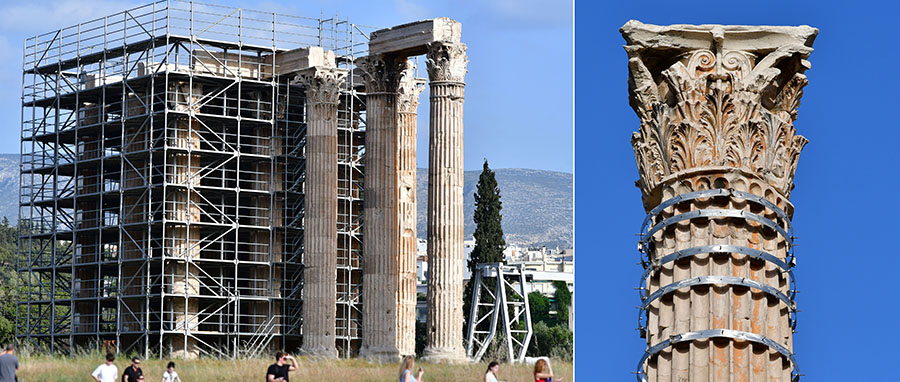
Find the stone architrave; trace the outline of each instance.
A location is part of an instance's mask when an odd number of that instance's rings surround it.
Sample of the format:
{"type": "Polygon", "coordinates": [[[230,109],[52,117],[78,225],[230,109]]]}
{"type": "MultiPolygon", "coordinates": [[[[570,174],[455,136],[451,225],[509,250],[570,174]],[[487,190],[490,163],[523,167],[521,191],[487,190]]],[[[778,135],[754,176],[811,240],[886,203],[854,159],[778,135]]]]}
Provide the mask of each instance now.
{"type": "Polygon", "coordinates": [[[792,27],[696,25],[654,26],[631,20],[621,28],[629,61],[630,102],[640,120],[640,129],[632,137],[645,210],[649,212],[666,201],[679,196],[681,201],[661,207],[647,226],[662,228],[648,233],[641,244],[647,258],[645,332],[649,352],[641,370],[646,381],[791,381],[798,368],[793,357],[791,313],[796,307],[791,294],[793,256],[790,229],[793,206],[789,200],[799,153],[807,142],[793,127],[803,87],[808,83],[805,73],[817,30],[808,26],[792,27]],[[666,346],[679,335],[686,335],[695,339],[666,346]],[[691,193],[708,189],[706,196],[691,193]],[[680,256],[678,260],[670,261],[670,255],[680,256]]]}
{"type": "Polygon", "coordinates": [[[462,334],[462,303],[464,258],[463,249],[463,127],[464,80],[467,64],[466,45],[458,42],[434,42],[429,44],[426,62],[430,83],[430,112],[427,224],[428,263],[427,310],[425,359],[434,362],[466,362],[462,334]]]}
{"type": "Polygon", "coordinates": [[[337,255],[337,111],[340,100],[340,91],[346,77],[346,71],[329,67],[314,67],[298,73],[297,79],[306,89],[307,124],[304,237],[305,252],[304,256],[303,321],[303,352],[314,357],[337,358],[335,343],[337,255]]]}

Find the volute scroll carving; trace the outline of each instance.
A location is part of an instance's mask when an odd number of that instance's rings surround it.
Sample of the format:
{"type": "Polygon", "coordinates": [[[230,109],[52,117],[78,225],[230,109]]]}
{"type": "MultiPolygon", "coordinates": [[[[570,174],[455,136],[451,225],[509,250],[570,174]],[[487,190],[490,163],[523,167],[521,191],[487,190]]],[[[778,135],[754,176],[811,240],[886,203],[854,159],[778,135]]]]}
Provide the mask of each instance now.
{"type": "Polygon", "coordinates": [[[409,65],[407,57],[376,55],[359,58],[355,62],[356,66],[359,68],[365,82],[366,92],[371,94],[384,93],[393,94],[397,92],[398,84],[401,74],[409,65]]]}
{"type": "Polygon", "coordinates": [[[420,78],[416,78],[416,65],[407,64],[403,71],[398,75],[397,100],[397,110],[401,113],[416,113],[419,102],[419,97],[424,88],[425,80],[420,78]]]}
{"type": "Polygon", "coordinates": [[[638,184],[645,196],[651,194],[663,178],[680,172],[707,167],[727,167],[738,168],[756,174],[789,198],[800,151],[808,141],[796,133],[793,125],[803,88],[807,83],[804,71],[811,66],[806,59],[812,51],[811,45],[817,30],[807,27],[759,27],[675,26],[666,29],[662,37],[652,42],[641,41],[643,31],[652,28],[665,28],[630,22],[621,29],[628,43],[630,102],[641,122],[640,130],[632,134],[632,141],[640,177],[638,184]],[[757,37],[770,32],[777,47],[756,43],[729,42],[730,36],[753,32],[757,37]]]}
{"type": "Polygon", "coordinates": [[[305,87],[307,101],[312,104],[338,104],[340,99],[340,94],[347,75],[346,71],[333,68],[323,68],[317,67],[306,70],[297,75],[293,82],[301,84],[305,87]]]}
{"type": "Polygon", "coordinates": [[[433,42],[428,45],[428,52],[426,56],[427,69],[430,81],[435,82],[464,82],[468,60],[466,52],[467,48],[466,44],[455,42],[433,42]]]}

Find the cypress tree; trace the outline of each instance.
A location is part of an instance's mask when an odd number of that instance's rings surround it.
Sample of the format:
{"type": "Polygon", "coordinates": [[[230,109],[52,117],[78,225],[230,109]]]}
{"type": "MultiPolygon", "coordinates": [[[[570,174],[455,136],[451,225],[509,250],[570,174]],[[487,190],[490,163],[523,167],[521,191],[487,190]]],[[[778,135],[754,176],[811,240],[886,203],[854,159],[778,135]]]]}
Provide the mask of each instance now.
{"type": "MultiPolygon", "coordinates": [[[[488,161],[485,159],[474,197],[475,201],[474,221],[476,225],[474,236],[476,242],[467,264],[468,270],[472,273],[472,278],[465,288],[464,293],[464,336],[468,334],[467,329],[470,313],[476,268],[477,264],[486,263],[505,262],[503,251],[506,245],[503,239],[500,190],[493,171],[489,167],[488,161]]],[[[484,286],[493,289],[494,283],[483,280],[489,283],[484,286]]]]}
{"type": "Polygon", "coordinates": [[[501,222],[502,218],[501,214],[502,204],[500,197],[500,190],[493,171],[489,168],[488,161],[485,159],[474,197],[475,201],[474,221],[476,225],[474,236],[476,243],[468,262],[468,267],[473,273],[476,265],[481,263],[504,262],[503,251],[505,247],[501,222]]]}

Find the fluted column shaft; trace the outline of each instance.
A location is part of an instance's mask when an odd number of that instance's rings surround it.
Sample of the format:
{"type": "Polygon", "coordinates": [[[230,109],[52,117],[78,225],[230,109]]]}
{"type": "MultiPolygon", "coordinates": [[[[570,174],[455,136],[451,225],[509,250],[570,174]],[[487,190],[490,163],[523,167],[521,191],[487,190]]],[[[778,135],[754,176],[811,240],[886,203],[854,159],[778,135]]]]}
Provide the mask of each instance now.
{"type": "Polygon", "coordinates": [[[462,333],[462,303],[464,258],[463,247],[463,125],[464,79],[467,61],[465,43],[430,43],[427,61],[430,83],[430,110],[427,227],[428,256],[427,341],[425,356],[429,361],[450,362],[461,362],[465,360],[462,333]]]}
{"type": "Polygon", "coordinates": [[[403,355],[415,354],[415,162],[415,119],[420,89],[414,77],[415,73],[404,56],[393,57],[373,56],[358,60],[357,64],[366,78],[366,107],[367,117],[365,199],[365,223],[363,227],[363,332],[360,356],[376,361],[395,362],[403,355]]]}
{"type": "Polygon", "coordinates": [[[299,76],[299,80],[306,86],[307,116],[306,171],[304,209],[304,251],[303,328],[303,353],[317,357],[337,358],[335,343],[337,252],[337,114],[341,86],[346,74],[342,71],[332,68],[312,68],[299,76]]]}
{"type": "Polygon", "coordinates": [[[396,101],[397,135],[397,205],[399,233],[398,273],[397,330],[397,344],[400,355],[415,355],[416,293],[417,202],[416,177],[416,166],[417,162],[416,151],[417,117],[418,98],[423,88],[424,81],[415,78],[415,67],[409,66],[401,73],[396,101]]]}
{"type": "Polygon", "coordinates": [[[628,44],[631,104],[640,119],[641,127],[632,137],[647,218],[640,243],[645,268],[641,314],[647,346],[638,369],[645,381],[660,382],[691,381],[792,381],[799,371],[792,345],[795,304],[792,291],[793,263],[791,220],[793,206],[789,200],[798,158],[807,139],[796,134],[793,124],[810,64],[807,60],[817,31],[812,27],[647,25],[631,20],[620,29],[628,44]]]}

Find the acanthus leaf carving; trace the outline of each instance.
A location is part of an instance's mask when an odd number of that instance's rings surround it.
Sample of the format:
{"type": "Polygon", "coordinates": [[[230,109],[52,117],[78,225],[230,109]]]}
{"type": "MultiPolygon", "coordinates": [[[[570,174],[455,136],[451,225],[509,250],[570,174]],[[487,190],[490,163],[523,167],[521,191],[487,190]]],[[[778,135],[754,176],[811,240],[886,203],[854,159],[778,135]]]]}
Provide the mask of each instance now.
{"type": "Polygon", "coordinates": [[[308,103],[315,104],[338,104],[342,88],[347,75],[346,71],[333,68],[321,68],[318,67],[305,70],[296,76],[293,82],[302,84],[306,90],[306,98],[308,103]]]}
{"type": "Polygon", "coordinates": [[[659,68],[659,51],[651,55],[658,68],[650,70],[641,53],[654,48],[645,46],[625,46],[629,59],[631,103],[641,121],[641,129],[631,138],[641,179],[638,183],[647,196],[664,177],[678,172],[706,167],[733,167],[756,173],[778,188],[784,195],[789,196],[799,154],[807,140],[794,132],[793,122],[806,79],[802,72],[808,67],[807,57],[812,48],[800,45],[790,45],[769,51],[724,50],[722,41],[716,40],[712,49],[682,50],[667,67],[659,68]],[[763,102],[763,91],[776,89],[767,104],[763,102]],[[658,88],[668,90],[666,97],[660,96],[658,88]],[[789,77],[785,73],[786,69],[795,71],[789,77]]]}
{"type": "Polygon", "coordinates": [[[354,62],[359,69],[365,82],[366,93],[388,93],[392,94],[397,91],[398,83],[400,74],[408,67],[408,60],[404,57],[386,57],[382,55],[377,55],[359,58],[354,62]]]}
{"type": "Polygon", "coordinates": [[[464,43],[439,41],[428,44],[428,50],[426,57],[427,69],[430,81],[435,82],[464,82],[468,60],[466,53],[467,47],[464,43]]]}
{"type": "Polygon", "coordinates": [[[424,88],[425,80],[420,78],[416,78],[416,67],[407,61],[407,64],[398,76],[397,97],[397,110],[401,113],[416,113],[419,102],[419,97],[424,88]]]}

